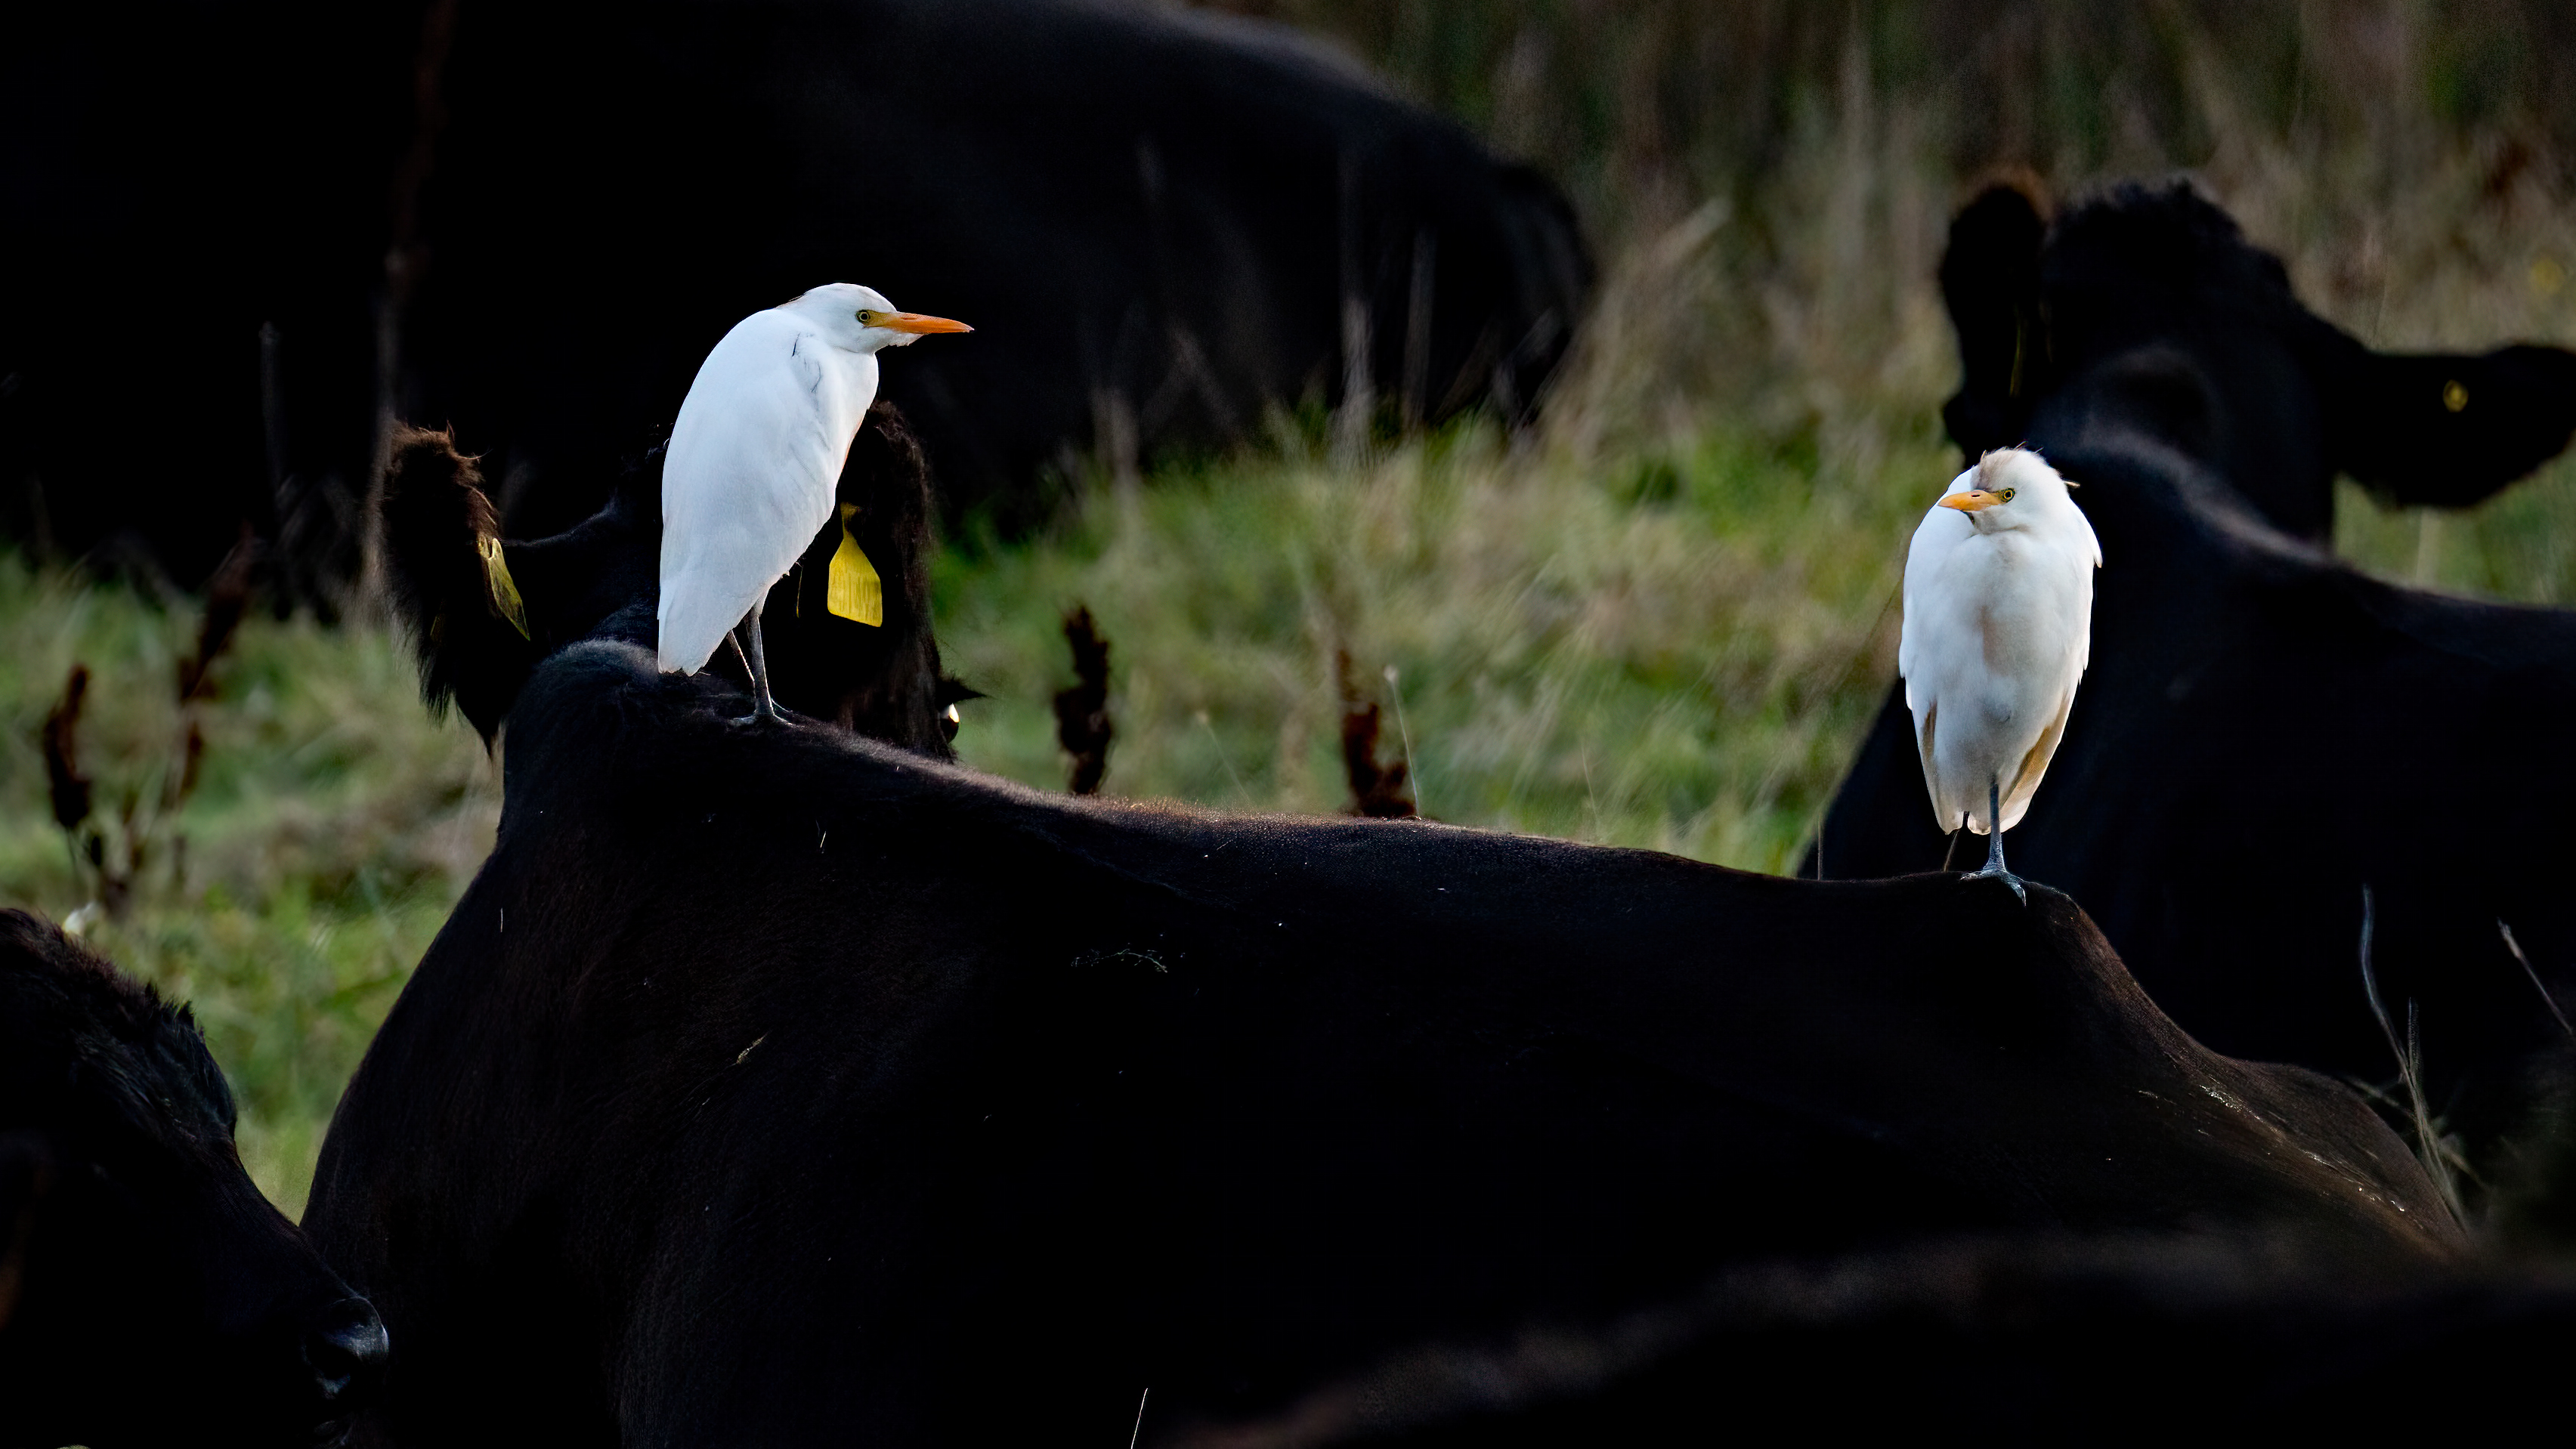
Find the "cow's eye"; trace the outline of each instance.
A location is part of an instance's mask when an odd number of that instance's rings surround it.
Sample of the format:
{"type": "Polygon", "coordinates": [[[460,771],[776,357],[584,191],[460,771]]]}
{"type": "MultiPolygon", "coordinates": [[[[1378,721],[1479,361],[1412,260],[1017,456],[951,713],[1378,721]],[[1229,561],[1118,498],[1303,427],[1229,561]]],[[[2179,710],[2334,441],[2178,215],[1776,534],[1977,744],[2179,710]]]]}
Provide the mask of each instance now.
{"type": "Polygon", "coordinates": [[[2442,402],[2447,411],[2457,413],[2463,411],[2468,404],[2468,391],[2462,383],[2456,380],[2450,380],[2445,383],[2442,393],[2442,402]]]}

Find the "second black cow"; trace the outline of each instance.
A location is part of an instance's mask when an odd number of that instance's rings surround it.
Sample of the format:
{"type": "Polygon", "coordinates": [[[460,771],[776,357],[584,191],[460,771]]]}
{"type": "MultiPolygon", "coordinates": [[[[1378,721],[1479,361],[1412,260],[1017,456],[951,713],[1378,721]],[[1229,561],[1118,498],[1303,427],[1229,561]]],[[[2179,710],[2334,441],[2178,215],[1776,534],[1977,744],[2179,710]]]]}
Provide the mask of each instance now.
{"type": "Polygon", "coordinates": [[[303,1445],[341,1425],[383,1376],[388,1342],[375,1312],[326,1267],[303,1235],[258,1192],[234,1152],[234,1101],[193,1020],[44,922],[15,910],[0,912],[0,1449],[51,1449],[75,1441],[102,1448],[303,1445]]]}
{"type": "Polygon", "coordinates": [[[1127,462],[1256,437],[1271,406],[1343,400],[1433,421],[1482,402],[1523,417],[1570,342],[1592,275],[1574,215],[1557,189],[1288,27],[1169,6],[1074,0],[656,0],[642,4],[148,0],[119,11],[52,5],[20,15],[0,53],[0,533],[36,549],[139,544],[185,585],[205,577],[249,521],[301,589],[326,598],[355,571],[357,523],[387,415],[445,419],[490,452],[496,504],[521,535],[556,533],[601,504],[619,458],[672,418],[704,354],[741,317],[825,281],[853,281],[980,328],[975,345],[890,370],[885,383],[932,444],[955,505],[1031,525],[1088,458],[1127,462]],[[98,303],[175,269],[186,274],[185,304],[150,308],[151,347],[167,381],[138,406],[128,329],[103,322],[98,303]]]}
{"type": "MultiPolygon", "coordinates": [[[[2121,188],[2064,216],[2046,233],[2018,193],[1992,192],[1961,214],[1943,271],[1968,372],[1946,415],[1966,448],[2027,442],[2073,481],[2102,544],[2090,667],[2046,783],[2010,846],[2016,867],[2081,899],[2157,1003],[2216,1050],[2393,1084],[2407,1033],[2417,1027],[2429,1108],[2485,1163],[2555,1081],[2568,1037],[2560,1011],[2576,999],[2575,774],[2563,745],[2576,721],[2576,614],[2450,598],[2375,581],[2320,550],[2339,468],[2407,502],[2472,502],[2564,448],[2576,416],[2576,355],[2528,346],[2480,356],[2375,355],[2297,305],[2277,261],[2247,245],[2226,215],[2188,189],[2121,188]],[[2361,968],[2366,943],[2380,999],[2375,1011],[2361,968]]],[[[1950,848],[1928,806],[1902,690],[1893,691],[1821,829],[1822,875],[1849,879],[1937,869],[1950,848]]]]}

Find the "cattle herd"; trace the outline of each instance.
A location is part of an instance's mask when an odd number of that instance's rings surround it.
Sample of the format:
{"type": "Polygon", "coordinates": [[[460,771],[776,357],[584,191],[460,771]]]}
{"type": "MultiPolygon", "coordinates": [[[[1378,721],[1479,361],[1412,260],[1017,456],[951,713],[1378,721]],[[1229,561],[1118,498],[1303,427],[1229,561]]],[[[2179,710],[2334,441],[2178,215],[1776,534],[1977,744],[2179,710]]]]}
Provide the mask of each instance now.
{"type": "Polygon", "coordinates": [[[452,0],[146,0],[125,9],[51,4],[13,24],[0,72],[0,527],[67,552],[149,553],[185,585],[211,571],[245,520],[278,544],[289,589],[326,606],[355,571],[383,416],[452,422],[488,460],[504,519],[522,537],[566,529],[604,502],[622,460],[651,447],[707,350],[740,316],[828,279],[879,279],[982,328],[974,349],[918,349],[886,386],[940,460],[943,499],[1013,529],[1041,519],[1074,458],[1097,451],[1117,463],[1257,435],[1273,402],[1374,403],[1428,421],[1480,404],[1521,415],[1568,344],[1592,266],[1556,188],[1288,30],[1085,0],[664,0],[621,7],[614,25],[569,0],[483,6],[452,0]],[[143,394],[135,348],[177,384],[143,394]]]}
{"type": "MultiPolygon", "coordinates": [[[[2576,430],[2576,355],[2530,346],[2466,357],[2377,355],[2299,306],[2280,265],[2188,186],[2111,188],[2056,216],[2000,187],[1959,213],[1941,273],[1965,373],[1943,416],[1965,454],[2021,443],[2076,482],[2103,551],[2090,674],[2015,852],[2026,902],[1930,827],[1901,691],[1869,734],[1798,879],[1411,820],[1252,817],[1037,793],[958,767],[926,576],[941,483],[987,498],[1080,428],[1025,399],[1074,375],[1111,433],[1296,392],[1302,360],[1365,347],[1334,387],[1399,393],[1410,410],[1526,405],[1586,284],[1581,249],[1551,192],[1348,73],[1262,32],[1062,4],[1001,45],[986,5],[785,5],[729,27],[656,8],[563,95],[494,81],[564,61],[548,6],[480,32],[432,0],[416,70],[482,68],[491,114],[460,105],[420,231],[446,240],[406,303],[428,343],[405,364],[453,430],[392,429],[376,497],[386,592],[417,645],[424,696],[507,743],[498,841],[384,1022],[332,1121],[301,1230],[263,1201],[234,1156],[232,1100],[191,1019],[37,918],[0,914],[0,1449],[69,1443],[1483,1445],[1704,1442],[1728,1433],[1951,1429],[2019,1439],[2460,1427],[2551,1411],[2576,1333],[2576,1276],[2497,1246],[2576,1241],[2576,850],[2576,781],[2551,748],[2576,714],[2576,614],[2445,598],[2367,578],[2324,550],[2338,473],[2409,503],[2473,503],[2558,453],[2576,430]],[[996,288],[975,319],[1063,313],[1068,336],[895,372],[838,482],[885,590],[878,627],[822,607],[836,521],[769,598],[768,665],[791,728],[743,729],[740,672],[655,669],[660,451],[628,442],[710,309],[625,270],[520,316],[538,269],[505,232],[578,251],[615,210],[696,217],[653,246],[696,246],[802,164],[829,176],[795,204],[889,228],[881,266],[996,288]],[[780,152],[738,174],[682,146],[668,186],[610,167],[539,197],[533,158],[725,52],[794,77],[847,25],[927,60],[878,68],[886,94],[786,82],[758,106],[715,84],[682,90],[754,150],[788,130],[879,138],[864,155],[780,152]],[[1103,149],[1079,136],[946,204],[921,179],[998,167],[994,146],[1096,93],[1130,167],[1110,205],[1072,199],[1103,149]],[[1230,182],[1247,147],[1342,206],[1277,225],[1230,182]],[[1027,225],[991,199],[1073,215],[1050,259],[936,239],[1027,225]],[[623,374],[580,381],[509,360],[601,348],[623,374]]],[[[682,271],[791,286],[839,263],[793,239],[797,209],[682,271]]],[[[268,466],[320,487],[333,463],[327,390],[274,386],[268,466]]],[[[51,426],[82,416],[80,353],[28,331],[51,426]]],[[[21,397],[0,445],[55,448],[21,397]]]]}

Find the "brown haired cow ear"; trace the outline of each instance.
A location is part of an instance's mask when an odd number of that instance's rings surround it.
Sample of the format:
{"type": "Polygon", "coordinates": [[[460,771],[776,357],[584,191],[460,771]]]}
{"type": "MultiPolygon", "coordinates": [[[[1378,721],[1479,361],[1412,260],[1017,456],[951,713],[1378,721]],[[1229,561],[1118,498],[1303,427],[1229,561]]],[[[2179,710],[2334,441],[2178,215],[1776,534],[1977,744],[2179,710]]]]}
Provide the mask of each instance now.
{"type": "Polygon", "coordinates": [[[1953,218],[1938,278],[1958,341],[1962,373],[1960,389],[1944,405],[1943,418],[1951,437],[1969,458],[2019,443],[2028,423],[2031,397],[2044,385],[2048,353],[2040,309],[2040,255],[2047,228],[2030,185],[2005,183],[1988,186],[1953,218]]]}
{"type": "Polygon", "coordinates": [[[2474,505],[2563,452],[2576,432],[2576,354],[2554,347],[2520,345],[2484,354],[2382,354],[2359,350],[2327,387],[2325,429],[2334,463],[2388,505],[2458,508],[2474,505]]]}
{"type": "Polygon", "coordinates": [[[473,458],[459,452],[447,431],[398,427],[393,437],[382,502],[387,578],[394,610],[408,627],[418,657],[423,697],[435,709],[452,703],[490,743],[537,660],[511,559],[516,550],[500,542],[498,522],[473,458]]]}

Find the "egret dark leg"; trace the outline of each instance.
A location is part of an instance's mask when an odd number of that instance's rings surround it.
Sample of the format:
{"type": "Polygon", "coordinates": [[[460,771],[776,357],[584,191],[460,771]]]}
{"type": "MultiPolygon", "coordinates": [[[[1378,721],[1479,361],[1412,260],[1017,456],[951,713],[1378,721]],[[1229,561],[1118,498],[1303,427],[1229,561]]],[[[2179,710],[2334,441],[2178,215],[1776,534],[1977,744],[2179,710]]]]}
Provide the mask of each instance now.
{"type": "Polygon", "coordinates": [[[2026,906],[2027,897],[2022,880],[2006,868],[2002,844],[2003,831],[2000,820],[1999,783],[1990,776],[1989,789],[1989,849],[1986,864],[1975,874],[1979,877],[1996,877],[2005,882],[2026,906]]]}
{"type": "Polygon", "coordinates": [[[774,702],[767,679],[760,619],[762,605],[756,604],[731,633],[737,648],[745,653],[754,689],[755,705],[752,714],[733,720],[735,724],[773,723],[782,725],[787,721],[774,702]]]}

